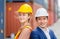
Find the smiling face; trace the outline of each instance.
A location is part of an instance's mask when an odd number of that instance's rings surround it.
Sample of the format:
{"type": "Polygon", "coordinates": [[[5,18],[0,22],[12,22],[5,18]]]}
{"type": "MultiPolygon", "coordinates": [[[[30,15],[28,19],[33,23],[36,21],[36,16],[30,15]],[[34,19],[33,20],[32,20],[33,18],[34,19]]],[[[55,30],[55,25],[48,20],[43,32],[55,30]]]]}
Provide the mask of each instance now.
{"type": "Polygon", "coordinates": [[[20,23],[24,23],[24,22],[28,21],[29,17],[29,15],[25,13],[19,13],[18,20],[19,18],[20,23]]]}
{"type": "Polygon", "coordinates": [[[48,21],[48,17],[44,16],[39,16],[41,17],[37,17],[36,20],[38,24],[41,28],[43,28],[47,27],[48,21]]]}

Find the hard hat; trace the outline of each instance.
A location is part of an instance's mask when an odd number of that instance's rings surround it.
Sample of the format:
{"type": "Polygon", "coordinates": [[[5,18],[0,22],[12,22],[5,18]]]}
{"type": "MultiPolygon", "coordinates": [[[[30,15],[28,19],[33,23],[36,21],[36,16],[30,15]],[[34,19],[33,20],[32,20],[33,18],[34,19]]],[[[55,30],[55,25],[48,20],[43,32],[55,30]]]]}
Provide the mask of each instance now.
{"type": "Polygon", "coordinates": [[[47,10],[43,8],[38,8],[40,9],[37,9],[35,16],[36,17],[44,16],[48,16],[48,14],[47,10]]]}
{"type": "Polygon", "coordinates": [[[32,13],[32,7],[28,4],[24,4],[20,6],[20,8],[16,11],[19,12],[28,13],[32,13]]]}

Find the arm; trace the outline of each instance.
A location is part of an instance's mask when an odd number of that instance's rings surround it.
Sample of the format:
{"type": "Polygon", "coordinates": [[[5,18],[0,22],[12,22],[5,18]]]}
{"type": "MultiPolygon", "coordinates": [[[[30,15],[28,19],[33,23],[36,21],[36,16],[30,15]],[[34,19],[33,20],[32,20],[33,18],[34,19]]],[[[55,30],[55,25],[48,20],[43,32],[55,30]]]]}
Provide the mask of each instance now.
{"type": "Polygon", "coordinates": [[[39,34],[35,34],[38,33],[33,31],[30,36],[30,39],[40,39],[38,35],[39,34]]]}
{"type": "Polygon", "coordinates": [[[54,32],[52,31],[54,30],[50,30],[51,32],[50,33],[53,38],[51,39],[57,39],[57,38],[54,32]]]}
{"type": "Polygon", "coordinates": [[[20,39],[29,39],[31,31],[29,28],[24,28],[21,33],[19,37],[17,38],[20,39]]]}
{"type": "Polygon", "coordinates": [[[53,38],[56,39],[57,39],[57,38],[54,32],[53,33],[53,38]]]}

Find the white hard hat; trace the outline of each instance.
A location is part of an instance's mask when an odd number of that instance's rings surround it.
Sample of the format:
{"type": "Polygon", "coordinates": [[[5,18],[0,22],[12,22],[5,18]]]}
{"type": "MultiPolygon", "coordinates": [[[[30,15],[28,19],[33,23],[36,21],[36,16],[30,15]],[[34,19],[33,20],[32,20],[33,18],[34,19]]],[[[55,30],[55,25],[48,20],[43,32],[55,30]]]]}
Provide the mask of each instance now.
{"type": "Polygon", "coordinates": [[[36,17],[44,16],[48,16],[48,14],[47,10],[43,8],[38,8],[40,9],[37,9],[35,16],[36,17]]]}

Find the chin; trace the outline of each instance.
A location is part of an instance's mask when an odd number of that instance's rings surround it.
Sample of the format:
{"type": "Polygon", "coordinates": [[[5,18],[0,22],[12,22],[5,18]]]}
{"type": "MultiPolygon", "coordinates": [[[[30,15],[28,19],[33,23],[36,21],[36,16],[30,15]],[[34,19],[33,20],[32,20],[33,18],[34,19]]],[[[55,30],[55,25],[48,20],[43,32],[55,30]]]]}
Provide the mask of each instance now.
{"type": "Polygon", "coordinates": [[[26,21],[21,21],[19,22],[24,23],[26,21]]]}
{"type": "Polygon", "coordinates": [[[40,28],[44,28],[46,27],[42,27],[40,28]]]}

